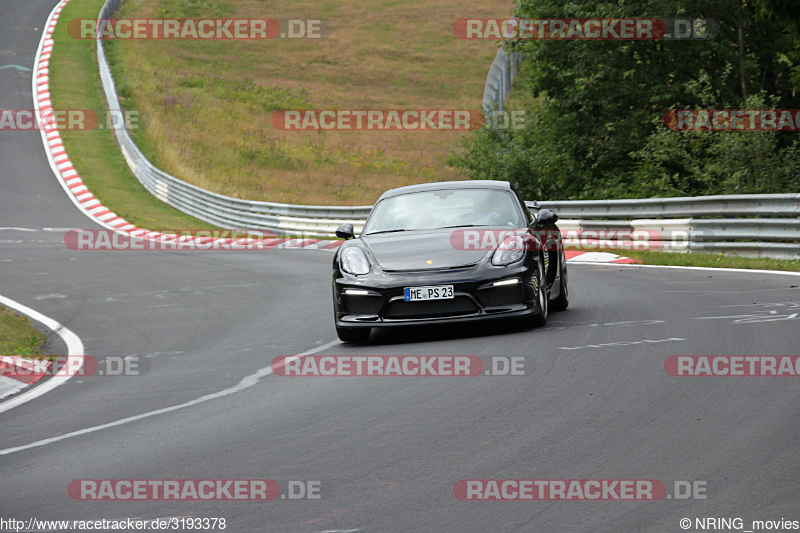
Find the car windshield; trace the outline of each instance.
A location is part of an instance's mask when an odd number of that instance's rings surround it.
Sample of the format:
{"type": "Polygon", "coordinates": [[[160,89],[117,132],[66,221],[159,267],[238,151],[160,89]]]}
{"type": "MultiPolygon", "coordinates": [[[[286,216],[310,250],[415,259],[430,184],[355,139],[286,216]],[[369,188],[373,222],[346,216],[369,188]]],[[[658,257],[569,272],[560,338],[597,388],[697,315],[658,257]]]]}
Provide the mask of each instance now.
{"type": "Polygon", "coordinates": [[[493,189],[471,189],[459,188],[410,193],[387,198],[379,202],[373,210],[362,233],[363,235],[390,232],[472,226],[498,226],[521,227],[522,217],[513,195],[506,191],[493,189]]]}

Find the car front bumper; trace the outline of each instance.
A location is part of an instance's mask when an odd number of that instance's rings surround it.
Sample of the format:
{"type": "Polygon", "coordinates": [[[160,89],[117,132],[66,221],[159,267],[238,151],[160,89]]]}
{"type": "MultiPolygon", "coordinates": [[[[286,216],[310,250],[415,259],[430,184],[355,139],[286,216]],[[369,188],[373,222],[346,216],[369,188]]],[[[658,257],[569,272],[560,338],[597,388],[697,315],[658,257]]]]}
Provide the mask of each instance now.
{"type": "Polygon", "coordinates": [[[528,316],[538,312],[535,266],[521,264],[514,267],[496,267],[481,270],[483,275],[478,275],[474,269],[393,273],[378,272],[363,276],[343,275],[337,272],[334,277],[334,296],[335,324],[339,327],[385,327],[421,324],[439,324],[458,323],[528,316]],[[406,302],[404,298],[405,287],[452,285],[454,298],[445,300],[433,300],[406,302]],[[512,285],[508,280],[517,280],[512,285]]]}

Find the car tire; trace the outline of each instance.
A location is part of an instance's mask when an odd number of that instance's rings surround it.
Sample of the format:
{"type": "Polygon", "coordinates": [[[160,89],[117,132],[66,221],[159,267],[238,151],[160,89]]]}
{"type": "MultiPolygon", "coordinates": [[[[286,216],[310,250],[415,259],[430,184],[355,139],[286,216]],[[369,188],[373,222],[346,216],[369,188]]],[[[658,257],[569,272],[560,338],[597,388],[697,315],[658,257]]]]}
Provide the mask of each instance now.
{"type": "Polygon", "coordinates": [[[538,288],[537,295],[539,311],[533,316],[532,315],[531,324],[537,327],[542,326],[546,323],[549,311],[549,297],[546,282],[546,277],[543,259],[542,261],[541,255],[538,260],[537,271],[536,275],[538,288]]]}
{"type": "Polygon", "coordinates": [[[550,303],[550,309],[554,311],[562,311],[568,308],[569,303],[568,290],[568,276],[563,253],[562,253],[560,258],[559,295],[557,298],[550,303]]]}
{"type": "Polygon", "coordinates": [[[352,343],[366,343],[370,335],[370,328],[354,328],[338,327],[337,325],[336,330],[338,338],[343,342],[352,343]]]}

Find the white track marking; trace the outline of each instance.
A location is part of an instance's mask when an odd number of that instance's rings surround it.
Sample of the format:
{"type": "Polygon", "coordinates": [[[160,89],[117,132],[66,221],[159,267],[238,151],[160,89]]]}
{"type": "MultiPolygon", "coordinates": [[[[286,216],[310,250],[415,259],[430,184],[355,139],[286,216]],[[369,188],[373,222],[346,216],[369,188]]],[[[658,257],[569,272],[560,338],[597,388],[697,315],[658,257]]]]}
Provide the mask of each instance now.
{"type": "Polygon", "coordinates": [[[48,392],[69,380],[72,375],[83,366],[84,347],[80,338],[74,333],[58,322],[20,303],[0,295],[0,303],[21,313],[42,324],[59,335],[66,344],[68,359],[61,371],[50,379],[26,392],[0,404],[0,413],[7,411],[42,395],[48,392]],[[73,357],[77,362],[72,364],[73,357]]]}
{"type": "Polygon", "coordinates": [[[8,68],[12,68],[17,70],[21,72],[24,72],[31,71],[31,69],[27,67],[19,65],[13,64],[7,64],[9,65],[4,65],[0,66],[0,70],[2,70],[8,68]]]}
{"type": "MultiPolygon", "coordinates": [[[[123,425],[147,418],[171,412],[203,403],[215,399],[240,392],[255,385],[264,377],[273,373],[271,366],[260,369],[256,372],[243,378],[238,384],[214,393],[208,394],[184,403],[143,413],[104,424],[83,429],[41,440],[25,445],[0,450],[0,455],[5,455],[65,440],[70,438],[95,432],[123,425]]],[[[292,359],[298,358],[325,350],[340,343],[338,339],[296,355],[292,359]]]]}
{"type": "Polygon", "coordinates": [[[568,260],[568,262],[577,263],[588,262],[592,262],[608,263],[615,260],[622,259],[626,259],[626,258],[613,253],[605,252],[586,252],[568,260]]]}
{"type": "MultiPolygon", "coordinates": [[[[585,262],[587,265],[616,267],[637,268],[655,268],[704,271],[721,272],[756,273],[763,274],[772,274],[796,276],[800,276],[800,272],[773,270],[749,269],[728,268],[706,267],[679,266],[661,265],[648,265],[629,263],[595,263],[585,262]]],[[[579,261],[577,262],[573,261],[573,263],[583,263],[579,261]]]]}

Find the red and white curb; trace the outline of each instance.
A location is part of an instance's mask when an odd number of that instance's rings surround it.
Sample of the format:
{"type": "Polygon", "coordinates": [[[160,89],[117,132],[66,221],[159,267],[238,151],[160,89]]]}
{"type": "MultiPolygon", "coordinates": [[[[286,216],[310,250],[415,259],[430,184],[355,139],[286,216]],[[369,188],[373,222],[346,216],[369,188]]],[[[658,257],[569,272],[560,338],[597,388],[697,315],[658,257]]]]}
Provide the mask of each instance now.
{"type": "Polygon", "coordinates": [[[14,355],[10,356],[6,355],[0,355],[0,400],[40,381],[47,373],[52,364],[51,361],[42,359],[35,360],[14,355]]]}
{"type": "Polygon", "coordinates": [[[26,359],[19,356],[0,356],[0,364],[4,371],[0,373],[0,399],[15,395],[11,398],[0,403],[0,413],[21,405],[50,391],[67,381],[78,370],[83,367],[83,359],[84,347],[80,338],[70,330],[55,320],[44,315],[16,301],[0,295],[0,304],[10,308],[34,321],[38,322],[57,334],[65,343],[67,350],[67,359],[64,366],[57,374],[42,382],[44,375],[50,373],[52,362],[48,360],[36,360],[26,359]],[[26,388],[38,383],[39,385],[25,392],[21,392],[26,388]],[[68,368],[72,368],[73,372],[68,372],[68,368]]]}

